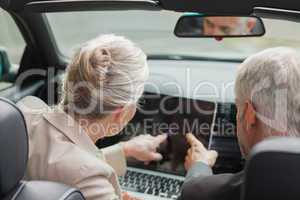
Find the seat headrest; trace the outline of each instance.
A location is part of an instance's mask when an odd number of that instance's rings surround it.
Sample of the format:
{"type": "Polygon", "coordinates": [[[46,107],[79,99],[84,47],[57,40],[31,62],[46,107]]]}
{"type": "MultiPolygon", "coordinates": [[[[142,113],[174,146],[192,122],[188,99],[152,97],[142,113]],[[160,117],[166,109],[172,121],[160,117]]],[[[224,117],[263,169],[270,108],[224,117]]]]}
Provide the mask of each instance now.
{"type": "Polygon", "coordinates": [[[268,199],[281,200],[295,200],[300,198],[300,191],[299,187],[300,183],[300,138],[286,138],[275,138],[264,141],[255,146],[249,157],[246,167],[245,176],[245,181],[242,192],[242,200],[264,200],[268,199]]]}
{"type": "Polygon", "coordinates": [[[26,168],[28,156],[28,139],[26,126],[24,118],[20,110],[12,103],[6,99],[0,98],[0,160],[0,197],[11,191],[14,187],[18,185],[19,181],[23,178],[26,168]]]}

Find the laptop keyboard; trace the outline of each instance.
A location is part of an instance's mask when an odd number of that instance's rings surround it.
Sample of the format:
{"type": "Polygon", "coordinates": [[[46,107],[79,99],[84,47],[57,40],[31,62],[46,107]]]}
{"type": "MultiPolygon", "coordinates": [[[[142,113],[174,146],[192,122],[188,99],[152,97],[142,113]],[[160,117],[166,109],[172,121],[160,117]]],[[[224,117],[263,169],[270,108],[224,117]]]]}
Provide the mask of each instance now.
{"type": "Polygon", "coordinates": [[[180,189],[183,183],[183,181],[173,178],[168,178],[163,176],[147,174],[146,173],[138,172],[130,170],[127,170],[125,176],[119,178],[120,184],[123,189],[127,191],[143,193],[145,194],[152,195],[159,197],[174,199],[178,199],[177,198],[180,192],[180,189]]]}

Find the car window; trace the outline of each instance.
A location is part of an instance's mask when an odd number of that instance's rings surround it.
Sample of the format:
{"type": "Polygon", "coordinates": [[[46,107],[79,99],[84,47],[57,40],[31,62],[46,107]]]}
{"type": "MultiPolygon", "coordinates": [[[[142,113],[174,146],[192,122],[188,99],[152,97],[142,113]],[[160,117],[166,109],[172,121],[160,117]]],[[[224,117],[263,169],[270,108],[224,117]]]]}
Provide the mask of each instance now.
{"type": "Polygon", "coordinates": [[[0,90],[8,87],[12,85],[11,81],[14,79],[14,76],[17,72],[25,47],[25,43],[21,34],[17,26],[11,16],[4,10],[0,8],[0,65],[0,90]]]}

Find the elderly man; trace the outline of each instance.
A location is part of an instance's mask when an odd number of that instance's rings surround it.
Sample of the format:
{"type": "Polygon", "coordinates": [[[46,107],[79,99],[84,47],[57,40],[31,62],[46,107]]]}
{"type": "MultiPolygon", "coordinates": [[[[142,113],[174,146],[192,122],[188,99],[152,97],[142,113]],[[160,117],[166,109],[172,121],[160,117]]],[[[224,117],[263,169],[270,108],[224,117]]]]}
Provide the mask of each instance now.
{"type": "Polygon", "coordinates": [[[242,17],[222,16],[220,17],[215,16],[211,17],[205,17],[203,21],[203,35],[212,36],[218,35],[219,36],[233,35],[250,34],[253,30],[256,24],[256,19],[252,18],[244,18],[247,20],[243,20],[243,18],[242,17]]]}
{"type": "MultiPolygon", "coordinates": [[[[237,134],[242,154],[246,158],[253,146],[266,138],[274,136],[299,136],[300,130],[300,58],[295,51],[287,48],[272,48],[251,56],[242,63],[239,68],[235,85],[236,103],[238,109],[237,118],[237,134]]],[[[187,177],[182,189],[181,200],[194,200],[198,199],[205,200],[236,200],[240,199],[240,189],[243,182],[243,172],[235,174],[225,174],[213,175],[211,168],[214,164],[217,157],[217,153],[213,151],[208,151],[192,134],[188,134],[187,138],[191,146],[186,157],[185,165],[188,170],[187,177]]]]}

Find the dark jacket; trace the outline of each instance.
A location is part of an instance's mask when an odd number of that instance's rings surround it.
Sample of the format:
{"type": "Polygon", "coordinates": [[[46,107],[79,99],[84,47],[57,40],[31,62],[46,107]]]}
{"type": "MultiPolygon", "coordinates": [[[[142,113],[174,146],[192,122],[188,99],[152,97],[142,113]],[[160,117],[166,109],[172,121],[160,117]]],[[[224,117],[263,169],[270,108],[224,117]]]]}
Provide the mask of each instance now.
{"type": "Polygon", "coordinates": [[[243,171],[239,173],[235,174],[223,174],[213,175],[212,169],[207,165],[201,162],[198,162],[191,168],[187,174],[186,179],[182,187],[181,195],[178,200],[240,200],[240,192],[241,186],[243,182],[243,171]]]}

